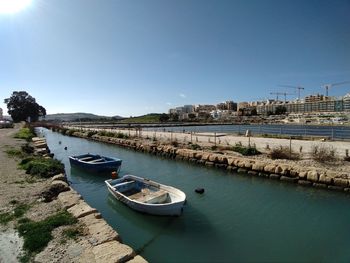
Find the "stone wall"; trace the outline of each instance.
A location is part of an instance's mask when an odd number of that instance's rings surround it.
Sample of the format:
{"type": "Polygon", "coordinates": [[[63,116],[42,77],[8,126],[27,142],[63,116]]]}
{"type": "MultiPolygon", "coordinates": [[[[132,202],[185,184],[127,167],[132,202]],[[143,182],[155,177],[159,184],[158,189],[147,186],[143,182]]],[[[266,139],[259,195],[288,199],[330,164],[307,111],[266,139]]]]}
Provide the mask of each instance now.
{"type": "Polygon", "coordinates": [[[182,160],[201,165],[223,169],[251,176],[257,176],[296,184],[346,192],[350,192],[350,175],[347,173],[337,173],[331,170],[318,169],[311,167],[307,168],[296,165],[278,164],[271,163],[271,160],[261,161],[254,160],[247,157],[239,157],[230,155],[179,148],[171,145],[159,145],[156,143],[147,143],[144,141],[136,139],[122,139],[96,135],[89,137],[84,133],[79,132],[75,132],[73,136],[84,138],[106,143],[113,144],[143,152],[178,160],[182,160]]]}
{"type": "MultiPolygon", "coordinates": [[[[44,202],[49,202],[57,198],[63,208],[72,214],[84,227],[85,231],[79,242],[75,243],[69,247],[67,252],[72,262],[96,262],[110,263],[119,262],[146,263],[147,261],[140,256],[136,254],[132,248],[122,243],[119,234],[102,218],[100,213],[96,209],[89,206],[76,191],[70,187],[64,174],[59,174],[52,177],[50,186],[42,192],[42,197],[44,202]]],[[[32,143],[35,153],[45,156],[47,158],[51,158],[49,152],[45,139],[34,137],[32,143]]],[[[42,262],[41,256],[45,253],[39,253],[36,257],[35,262],[42,262]]]]}

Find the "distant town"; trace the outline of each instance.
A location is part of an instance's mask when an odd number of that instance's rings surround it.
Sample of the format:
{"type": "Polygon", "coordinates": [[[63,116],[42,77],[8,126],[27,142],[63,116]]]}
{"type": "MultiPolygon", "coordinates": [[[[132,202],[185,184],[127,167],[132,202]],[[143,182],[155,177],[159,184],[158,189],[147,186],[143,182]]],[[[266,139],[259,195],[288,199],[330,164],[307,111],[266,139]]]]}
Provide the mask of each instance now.
{"type": "MultiPolygon", "coordinates": [[[[222,123],[226,122],[231,123],[278,123],[285,124],[289,123],[302,124],[350,124],[350,93],[343,96],[337,97],[317,94],[291,100],[286,99],[286,93],[276,93],[276,99],[269,99],[246,102],[235,102],[230,100],[213,105],[209,104],[185,105],[169,109],[168,114],[148,114],[144,116],[125,118],[119,116],[109,117],[83,113],[61,114],[54,114],[41,118],[42,120],[55,121],[73,121],[86,122],[91,121],[124,122],[218,122],[222,123]],[[279,99],[278,95],[284,95],[284,100],[279,99]]],[[[0,107],[0,126],[12,125],[10,120],[5,116],[3,116],[3,111],[0,107]]]]}
{"type": "Polygon", "coordinates": [[[179,107],[169,109],[169,114],[170,120],[189,121],[213,120],[220,121],[242,121],[246,120],[252,122],[262,122],[262,121],[282,123],[320,123],[331,124],[336,123],[338,124],[349,123],[350,115],[350,93],[340,97],[325,96],[320,94],[307,96],[302,99],[297,99],[290,101],[286,100],[286,93],[277,93],[276,99],[270,99],[247,102],[241,102],[227,101],[214,105],[186,105],[179,107]],[[284,95],[284,100],[279,100],[278,95],[284,95]]]}

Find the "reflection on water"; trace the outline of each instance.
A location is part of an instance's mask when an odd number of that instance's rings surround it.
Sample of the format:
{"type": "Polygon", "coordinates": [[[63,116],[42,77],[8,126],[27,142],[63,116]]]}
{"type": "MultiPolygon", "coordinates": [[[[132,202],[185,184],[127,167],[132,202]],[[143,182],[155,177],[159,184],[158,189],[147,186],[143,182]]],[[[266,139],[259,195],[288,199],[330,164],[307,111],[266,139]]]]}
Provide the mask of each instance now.
{"type": "Polygon", "coordinates": [[[350,239],[350,205],[349,196],[339,193],[307,188],[266,179],[230,174],[225,171],[196,166],[184,162],[164,159],[114,146],[61,135],[44,130],[48,144],[55,157],[65,164],[68,178],[72,183],[72,187],[79,192],[89,204],[99,210],[108,223],[120,234],[124,242],[132,247],[151,262],[302,262],[350,262],[350,253],[348,246],[350,239]],[[187,202],[183,214],[179,217],[161,217],[144,214],[134,211],[122,203],[115,200],[109,193],[104,182],[110,175],[94,175],[70,167],[68,156],[88,152],[121,158],[123,162],[120,175],[133,174],[179,188],[187,194],[187,202]],[[202,196],[193,191],[198,187],[206,188],[202,196]]]}

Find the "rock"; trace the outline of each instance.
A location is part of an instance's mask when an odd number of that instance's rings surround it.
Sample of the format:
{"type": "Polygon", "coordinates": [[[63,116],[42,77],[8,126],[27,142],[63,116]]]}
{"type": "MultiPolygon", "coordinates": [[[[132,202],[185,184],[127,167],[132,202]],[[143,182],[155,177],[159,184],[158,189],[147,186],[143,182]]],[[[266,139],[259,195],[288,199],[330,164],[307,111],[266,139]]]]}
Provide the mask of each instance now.
{"type": "Polygon", "coordinates": [[[211,162],[218,162],[218,156],[216,154],[212,154],[210,155],[208,160],[211,162]]]}
{"type": "Polygon", "coordinates": [[[344,188],[348,186],[348,180],[346,179],[338,178],[334,178],[334,184],[335,186],[339,186],[344,188]]]}
{"type": "Polygon", "coordinates": [[[304,179],[308,178],[307,177],[307,172],[303,171],[305,172],[299,172],[299,178],[304,179]]]}
{"type": "Polygon", "coordinates": [[[252,166],[252,170],[258,171],[262,171],[260,172],[264,171],[264,168],[266,164],[262,162],[255,162],[252,166]]]}
{"type": "Polygon", "coordinates": [[[90,244],[94,246],[107,242],[114,240],[120,240],[119,234],[110,226],[107,224],[105,220],[100,218],[100,214],[98,213],[96,214],[94,213],[81,218],[79,218],[79,221],[86,225],[88,231],[91,236],[89,239],[90,244]]]}
{"type": "Polygon", "coordinates": [[[322,183],[329,185],[332,183],[332,178],[328,177],[324,174],[320,174],[319,178],[319,182],[322,183]]]}
{"type": "Polygon", "coordinates": [[[265,173],[259,172],[258,176],[260,177],[264,177],[268,178],[269,176],[269,174],[265,173]]]}
{"type": "Polygon", "coordinates": [[[280,179],[281,175],[277,174],[270,174],[269,178],[270,177],[272,179],[280,179]]]}
{"type": "Polygon", "coordinates": [[[49,187],[44,190],[41,194],[41,195],[44,200],[44,202],[50,202],[54,199],[62,192],[69,191],[70,189],[70,188],[66,182],[60,181],[53,181],[49,187]]]}
{"type": "Polygon", "coordinates": [[[228,160],[226,156],[224,155],[219,155],[218,157],[218,161],[220,164],[224,164],[227,165],[228,164],[228,160]]]}
{"type": "Polygon", "coordinates": [[[244,164],[244,168],[251,170],[253,165],[253,162],[249,160],[247,161],[246,161],[242,164],[244,164]]]}
{"type": "Polygon", "coordinates": [[[217,163],[216,162],[215,167],[221,169],[226,169],[227,167],[227,165],[225,164],[217,163]]]}
{"type": "Polygon", "coordinates": [[[290,171],[289,175],[290,173],[290,177],[296,177],[296,178],[299,176],[299,172],[296,170],[292,170],[294,169],[290,170],[290,171]]]}
{"type": "Polygon", "coordinates": [[[143,258],[140,256],[138,255],[129,261],[126,262],[130,263],[148,263],[148,261],[147,261],[143,258]]]}
{"type": "Polygon", "coordinates": [[[214,162],[206,161],[205,164],[207,166],[214,166],[214,162]]]}
{"type": "Polygon", "coordinates": [[[228,157],[227,159],[229,167],[230,166],[236,166],[234,164],[234,160],[236,160],[232,157],[228,157]]]}
{"type": "Polygon", "coordinates": [[[59,181],[62,181],[67,182],[67,176],[66,178],[65,174],[61,174],[63,173],[59,174],[58,174],[52,177],[52,181],[57,181],[55,180],[59,181]]]}
{"type": "Polygon", "coordinates": [[[298,184],[300,185],[307,186],[312,186],[313,183],[309,181],[305,180],[298,180],[298,184]]]}
{"type": "Polygon", "coordinates": [[[210,153],[204,152],[202,155],[202,160],[208,161],[209,159],[210,153]]]}
{"type": "Polygon", "coordinates": [[[247,169],[242,168],[238,168],[237,171],[239,173],[247,173],[247,169]]]}
{"type": "Polygon", "coordinates": [[[81,200],[77,203],[77,204],[68,209],[68,213],[69,211],[74,217],[79,218],[86,216],[93,213],[96,213],[97,211],[96,209],[89,206],[85,201],[81,200]]]}
{"type": "Polygon", "coordinates": [[[238,168],[234,166],[227,166],[227,168],[226,169],[230,171],[236,171],[238,168]]]}
{"type": "Polygon", "coordinates": [[[273,171],[277,174],[281,174],[283,170],[280,166],[276,166],[275,171],[273,171]]]}
{"type": "Polygon", "coordinates": [[[330,185],[329,184],[328,189],[338,191],[344,191],[344,188],[340,186],[336,186],[330,185]]]}
{"type": "Polygon", "coordinates": [[[258,172],[256,171],[248,171],[247,173],[250,175],[254,176],[258,176],[258,172]]]}
{"type": "Polygon", "coordinates": [[[327,185],[326,184],[318,183],[313,183],[313,186],[317,188],[321,188],[326,189],[327,187],[327,185]]]}
{"type": "Polygon", "coordinates": [[[92,253],[93,253],[95,257],[96,263],[119,262],[124,262],[131,259],[135,256],[134,252],[130,247],[120,243],[117,241],[113,241],[105,243],[104,243],[100,245],[92,247],[92,253]]]}
{"type": "Polygon", "coordinates": [[[283,181],[284,181],[292,183],[296,183],[298,180],[298,178],[294,178],[285,176],[281,176],[280,180],[283,181]]]}
{"type": "Polygon", "coordinates": [[[63,208],[67,209],[72,207],[78,203],[81,199],[81,195],[74,191],[75,190],[71,190],[69,191],[63,192],[59,194],[57,199],[59,200],[63,208]]]}
{"type": "Polygon", "coordinates": [[[264,171],[270,173],[274,173],[275,171],[276,165],[274,164],[269,164],[264,167],[264,171]]]}
{"type": "Polygon", "coordinates": [[[318,182],[319,178],[319,175],[317,171],[309,171],[307,174],[307,180],[313,182],[318,182]]]}

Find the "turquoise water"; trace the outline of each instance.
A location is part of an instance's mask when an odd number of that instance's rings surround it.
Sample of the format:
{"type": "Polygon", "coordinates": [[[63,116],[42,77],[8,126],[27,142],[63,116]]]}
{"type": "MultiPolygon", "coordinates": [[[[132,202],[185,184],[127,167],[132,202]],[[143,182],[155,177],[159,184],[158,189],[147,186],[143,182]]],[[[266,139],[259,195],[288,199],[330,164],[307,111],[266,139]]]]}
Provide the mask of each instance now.
{"type": "Polygon", "coordinates": [[[151,262],[350,262],[350,197],[342,193],[313,189],[266,179],[234,174],[230,174],[225,171],[192,165],[185,162],[170,160],[109,145],[61,135],[47,130],[42,130],[55,157],[64,163],[73,188],[77,190],[91,206],[97,208],[106,220],[121,236],[123,241],[151,262]],[[141,214],[132,210],[114,199],[108,192],[104,184],[109,175],[100,176],[88,174],[70,167],[67,156],[87,152],[122,158],[123,162],[120,174],[134,174],[177,187],[186,192],[187,200],[183,215],[179,217],[159,217],[141,214]],[[205,193],[201,196],[193,191],[198,187],[205,187],[205,193]],[[65,145],[68,149],[64,150],[65,145]]]}

